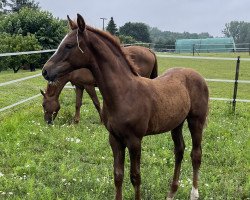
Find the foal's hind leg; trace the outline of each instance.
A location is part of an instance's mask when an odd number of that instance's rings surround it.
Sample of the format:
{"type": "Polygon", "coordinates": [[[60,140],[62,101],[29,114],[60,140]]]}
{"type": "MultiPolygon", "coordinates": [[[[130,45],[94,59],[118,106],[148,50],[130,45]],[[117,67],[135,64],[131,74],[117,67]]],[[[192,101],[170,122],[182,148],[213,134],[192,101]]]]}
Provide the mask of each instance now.
{"type": "Polygon", "coordinates": [[[183,123],[171,131],[171,135],[174,142],[175,163],[175,166],[173,179],[171,184],[170,191],[168,195],[167,200],[172,200],[178,188],[179,184],[179,178],[180,174],[181,164],[183,157],[185,146],[185,144],[183,138],[182,131],[183,123]]]}
{"type": "Polygon", "coordinates": [[[191,200],[195,200],[199,198],[198,187],[198,176],[199,170],[201,163],[202,151],[201,147],[202,135],[203,128],[205,123],[206,117],[191,117],[189,118],[188,119],[188,126],[191,133],[192,141],[192,148],[191,155],[193,170],[193,185],[190,198],[191,200]]]}

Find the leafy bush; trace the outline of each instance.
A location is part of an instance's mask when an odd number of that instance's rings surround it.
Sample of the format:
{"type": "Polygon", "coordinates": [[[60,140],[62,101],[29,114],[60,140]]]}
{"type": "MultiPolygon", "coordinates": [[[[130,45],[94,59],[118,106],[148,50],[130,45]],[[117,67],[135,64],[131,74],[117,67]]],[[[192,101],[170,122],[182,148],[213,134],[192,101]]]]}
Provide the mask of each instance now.
{"type": "Polygon", "coordinates": [[[137,23],[127,22],[129,23],[125,23],[122,27],[119,28],[119,33],[123,35],[130,36],[134,38],[138,41],[146,42],[151,42],[149,31],[149,29],[147,25],[143,23],[137,23]]]}
{"type": "Polygon", "coordinates": [[[65,35],[67,31],[66,21],[60,20],[58,18],[54,18],[52,14],[48,12],[32,9],[27,8],[23,8],[17,13],[13,13],[5,15],[1,17],[0,26],[0,32],[4,32],[8,33],[12,35],[19,34],[26,36],[33,33],[38,40],[43,49],[48,49],[57,47],[59,43],[65,35]]]}
{"type": "Polygon", "coordinates": [[[121,35],[117,36],[119,37],[121,43],[126,44],[132,44],[138,42],[131,36],[121,35]]]}
{"type": "MultiPolygon", "coordinates": [[[[39,43],[35,36],[35,35],[28,34],[27,36],[17,35],[11,35],[7,33],[4,33],[0,34],[0,53],[17,52],[24,51],[28,51],[41,50],[42,48],[39,43]]],[[[5,57],[1,57],[0,62],[0,71],[10,68],[14,70],[15,73],[24,63],[32,64],[38,67],[41,56],[40,54],[31,54],[29,55],[9,56],[5,57]]]]}

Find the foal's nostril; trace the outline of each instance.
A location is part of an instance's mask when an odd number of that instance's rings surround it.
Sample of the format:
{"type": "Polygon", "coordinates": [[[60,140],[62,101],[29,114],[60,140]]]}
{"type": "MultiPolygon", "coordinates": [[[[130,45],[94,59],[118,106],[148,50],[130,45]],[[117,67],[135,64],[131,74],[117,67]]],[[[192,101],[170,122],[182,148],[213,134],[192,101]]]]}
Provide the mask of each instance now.
{"type": "Polygon", "coordinates": [[[47,70],[43,70],[42,73],[42,74],[45,78],[47,75],[47,70]]]}

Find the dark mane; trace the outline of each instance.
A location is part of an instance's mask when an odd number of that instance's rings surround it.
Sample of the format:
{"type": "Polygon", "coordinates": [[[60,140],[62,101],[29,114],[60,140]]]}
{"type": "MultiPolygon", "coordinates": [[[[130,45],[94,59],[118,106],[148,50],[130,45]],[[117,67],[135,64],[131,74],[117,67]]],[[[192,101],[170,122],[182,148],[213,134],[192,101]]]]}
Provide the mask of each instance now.
{"type": "Polygon", "coordinates": [[[57,89],[56,83],[54,84],[48,84],[47,89],[46,87],[45,92],[46,96],[51,97],[55,95],[56,87],[57,89]]]}
{"type": "Polygon", "coordinates": [[[137,67],[132,63],[134,63],[129,56],[129,55],[126,54],[121,48],[119,39],[116,37],[115,37],[108,32],[103,31],[89,26],[86,26],[87,30],[101,36],[102,37],[103,37],[112,43],[119,51],[125,59],[132,72],[134,75],[138,76],[138,67],[137,67]]]}

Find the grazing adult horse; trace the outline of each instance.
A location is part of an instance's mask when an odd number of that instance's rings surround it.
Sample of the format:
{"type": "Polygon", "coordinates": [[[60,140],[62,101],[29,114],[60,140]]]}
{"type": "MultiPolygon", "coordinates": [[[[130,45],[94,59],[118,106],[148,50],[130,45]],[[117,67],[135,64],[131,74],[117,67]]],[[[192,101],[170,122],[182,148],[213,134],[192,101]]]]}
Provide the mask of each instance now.
{"type": "Polygon", "coordinates": [[[68,33],[59,46],[58,50],[47,62],[43,68],[43,77],[49,81],[54,81],[61,76],[81,66],[89,67],[95,78],[98,86],[103,97],[103,111],[104,123],[109,132],[109,141],[113,152],[114,160],[114,179],[116,190],[115,198],[118,200],[122,199],[122,186],[124,174],[124,168],[125,148],[128,147],[130,158],[130,178],[135,190],[135,200],[141,199],[140,190],[141,179],[140,170],[141,148],[142,139],[145,135],[164,133],[162,132],[171,131],[171,135],[174,142],[175,162],[175,166],[173,178],[167,198],[168,199],[173,199],[178,187],[181,164],[185,146],[182,133],[183,122],[187,120],[192,139],[192,149],[191,156],[193,168],[193,186],[191,192],[191,199],[198,199],[198,173],[201,162],[201,157],[202,153],[201,148],[202,134],[208,110],[208,88],[204,79],[198,73],[191,69],[179,68],[174,68],[169,70],[164,74],[154,79],[149,79],[139,76],[133,65],[121,49],[119,44],[108,34],[102,31],[86,26],[83,18],[78,13],[77,18],[77,24],[68,18],[72,31],[68,33]]]}
{"type": "Polygon", "coordinates": [[[80,109],[82,105],[82,100],[84,88],[91,98],[95,107],[99,114],[99,115],[101,119],[101,107],[95,89],[95,84],[96,86],[95,80],[91,72],[87,68],[83,68],[74,71],[63,76],[59,78],[55,84],[49,84],[48,82],[45,92],[41,90],[41,94],[43,95],[43,103],[42,103],[44,111],[44,119],[48,124],[52,124],[58,113],[60,109],[59,96],[66,83],[70,82],[74,85],[76,86],[76,101],[75,110],[74,123],[78,123],[80,119],[80,109]]]}
{"type": "MultiPolygon", "coordinates": [[[[85,68],[74,70],[74,71],[65,75],[61,77],[57,80],[56,84],[47,84],[46,92],[40,91],[43,96],[43,103],[42,103],[44,111],[44,119],[47,123],[51,124],[56,117],[60,109],[59,96],[63,88],[67,82],[71,82],[72,84],[76,86],[76,100],[74,122],[78,123],[80,119],[80,109],[82,105],[82,100],[84,88],[91,98],[99,114],[101,119],[101,107],[94,88],[96,84],[95,80],[91,72],[85,68]]],[[[145,47],[139,46],[130,46],[122,48],[125,53],[131,58],[133,62],[138,68],[139,72],[138,72],[141,76],[151,78],[156,78],[158,75],[158,69],[156,56],[153,51],[145,47]]]]}

